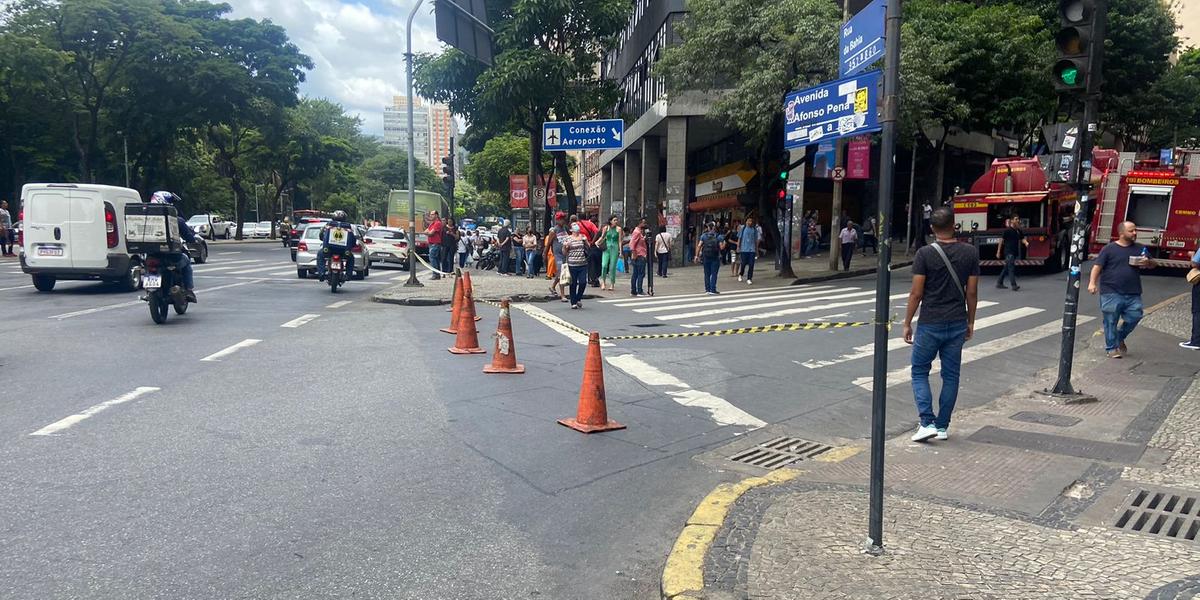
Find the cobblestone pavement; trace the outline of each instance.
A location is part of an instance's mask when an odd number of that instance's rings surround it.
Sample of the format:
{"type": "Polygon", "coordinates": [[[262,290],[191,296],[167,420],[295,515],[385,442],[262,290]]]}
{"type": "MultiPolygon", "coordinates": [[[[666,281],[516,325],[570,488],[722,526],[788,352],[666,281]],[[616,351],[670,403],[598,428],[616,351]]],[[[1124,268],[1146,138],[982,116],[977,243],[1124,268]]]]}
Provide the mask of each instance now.
{"type": "Polygon", "coordinates": [[[757,536],[773,542],[755,545],[749,560],[748,598],[859,599],[972,599],[1141,599],[1200,571],[1200,553],[1181,543],[1099,527],[1062,530],[924,499],[890,495],[885,499],[886,554],[876,558],[861,552],[867,520],[867,495],[861,491],[812,490],[778,494],[763,516],[757,536]]]}
{"type": "Polygon", "coordinates": [[[1200,490],[1200,380],[1194,382],[1178,401],[1160,428],[1150,440],[1149,446],[1169,451],[1170,455],[1161,468],[1127,467],[1122,474],[1122,478],[1144,483],[1200,490]]]}
{"type": "Polygon", "coordinates": [[[1138,325],[1148,327],[1178,337],[1180,341],[1188,340],[1191,333],[1190,295],[1185,295],[1145,317],[1138,325]]]}

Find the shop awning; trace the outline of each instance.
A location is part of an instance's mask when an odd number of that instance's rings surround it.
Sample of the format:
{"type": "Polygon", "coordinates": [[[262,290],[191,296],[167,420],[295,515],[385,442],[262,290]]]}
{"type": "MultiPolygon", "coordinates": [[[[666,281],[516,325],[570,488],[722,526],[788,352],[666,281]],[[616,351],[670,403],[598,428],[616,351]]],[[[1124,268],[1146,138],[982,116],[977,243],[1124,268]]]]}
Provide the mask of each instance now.
{"type": "Polygon", "coordinates": [[[728,192],[744,188],[756,173],[745,161],[739,161],[702,173],[696,177],[695,195],[698,199],[706,196],[728,192]]]}
{"type": "Polygon", "coordinates": [[[738,194],[714,194],[697,200],[688,204],[688,209],[693,212],[704,212],[714,210],[728,209],[737,207],[739,203],[738,194]]]}

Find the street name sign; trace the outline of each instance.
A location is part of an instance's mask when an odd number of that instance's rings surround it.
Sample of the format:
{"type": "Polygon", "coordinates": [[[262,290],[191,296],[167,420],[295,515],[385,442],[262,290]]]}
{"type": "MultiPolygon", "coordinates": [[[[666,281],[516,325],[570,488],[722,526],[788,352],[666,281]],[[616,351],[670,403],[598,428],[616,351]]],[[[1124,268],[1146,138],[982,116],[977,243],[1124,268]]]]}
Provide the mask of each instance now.
{"type": "Polygon", "coordinates": [[[859,75],[827,83],[811,88],[790,93],[785,100],[784,149],[801,147],[824,140],[831,140],[881,130],[878,117],[878,90],[881,72],[870,71],[859,75]]]}
{"type": "Polygon", "coordinates": [[[555,122],[543,122],[543,151],[565,151],[621,149],[625,123],[620,119],[555,122]]]}
{"type": "Polygon", "coordinates": [[[842,26],[840,32],[839,57],[839,76],[846,77],[859,73],[870,66],[884,55],[884,40],[886,9],[886,2],[882,0],[874,0],[842,26]]]}

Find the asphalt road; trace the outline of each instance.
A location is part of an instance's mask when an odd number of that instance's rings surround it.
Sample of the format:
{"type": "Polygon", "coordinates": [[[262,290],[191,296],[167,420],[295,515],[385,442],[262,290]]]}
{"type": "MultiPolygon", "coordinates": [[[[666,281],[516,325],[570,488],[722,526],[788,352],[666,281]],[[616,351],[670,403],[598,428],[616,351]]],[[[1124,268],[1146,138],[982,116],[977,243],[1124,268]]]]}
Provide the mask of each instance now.
{"type": "MultiPolygon", "coordinates": [[[[714,484],[744,476],[692,458],[721,448],[763,423],[786,428],[797,436],[834,444],[866,437],[870,393],[855,381],[870,375],[870,328],[713,337],[618,341],[605,348],[608,412],[629,429],[584,437],[554,422],[574,413],[584,352],[571,329],[529,316],[543,311],[606,335],[692,331],[801,320],[869,321],[873,278],[861,278],[780,291],[614,302],[589,301],[581,312],[553,302],[514,312],[518,359],[529,369],[524,376],[483,375],[487,356],[451,356],[452,337],[435,331],[449,321],[444,308],[373,305],[368,296],[405,273],[376,267],[367,282],[352,281],[336,296],[314,280],[297,280],[286,251],[273,244],[213,244],[210,264],[197,267],[200,303],[161,327],[152,323],[144,303],[97,283],[61,283],[50,295],[35,292],[13,262],[0,263],[0,317],[6,342],[0,350],[0,578],[12,598],[277,598],[316,597],[415,598],[656,598],[662,563],[687,515],[714,484]]],[[[979,404],[1056,361],[1063,289],[1061,276],[1024,277],[1020,293],[985,287],[980,318],[994,318],[972,344],[979,355],[964,368],[963,405],[979,404]]],[[[898,347],[889,357],[897,379],[889,391],[889,424],[896,433],[914,425],[911,394],[902,373],[907,351],[898,347]]],[[[1179,281],[1146,277],[1147,306],[1183,290],[1179,281]]],[[[481,345],[486,345],[498,311],[481,304],[481,345]]],[[[896,273],[893,294],[907,292],[907,272],[896,273]]],[[[1084,298],[1084,314],[1098,317],[1095,300],[1084,298]]],[[[1094,320],[1080,328],[1083,340],[1099,326],[1094,320]]]]}

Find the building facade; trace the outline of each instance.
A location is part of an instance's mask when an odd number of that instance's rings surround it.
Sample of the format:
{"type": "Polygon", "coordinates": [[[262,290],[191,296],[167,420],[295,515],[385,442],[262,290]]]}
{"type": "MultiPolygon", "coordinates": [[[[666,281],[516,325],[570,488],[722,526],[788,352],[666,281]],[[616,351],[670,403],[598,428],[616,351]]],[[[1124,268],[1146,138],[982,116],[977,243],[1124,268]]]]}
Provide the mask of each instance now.
{"type": "MultiPolygon", "coordinates": [[[[457,134],[457,125],[448,107],[444,105],[429,103],[418,97],[413,102],[413,119],[415,158],[426,165],[436,169],[441,167],[441,158],[449,154],[450,138],[457,134]]],[[[392,106],[384,108],[384,146],[397,148],[407,151],[409,141],[407,119],[408,98],[404,96],[394,96],[392,106]]]]}

